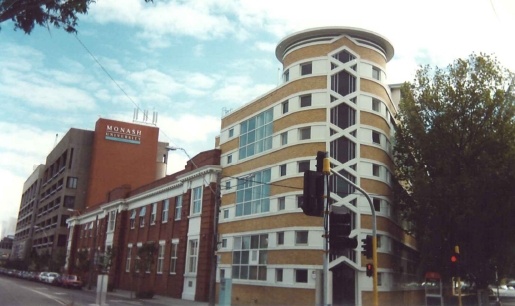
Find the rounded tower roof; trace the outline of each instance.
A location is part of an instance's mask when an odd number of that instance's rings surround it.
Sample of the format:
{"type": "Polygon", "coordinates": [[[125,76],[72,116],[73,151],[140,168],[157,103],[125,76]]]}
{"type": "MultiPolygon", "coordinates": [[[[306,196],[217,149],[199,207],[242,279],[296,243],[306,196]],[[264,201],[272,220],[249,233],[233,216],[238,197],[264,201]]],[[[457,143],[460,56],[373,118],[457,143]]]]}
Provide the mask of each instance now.
{"type": "Polygon", "coordinates": [[[276,48],[276,57],[281,63],[285,54],[288,50],[304,41],[309,42],[323,41],[326,40],[328,41],[333,38],[343,35],[348,35],[354,38],[366,40],[376,45],[383,50],[386,57],[387,62],[393,57],[394,53],[393,45],[384,37],[374,32],[364,29],[349,27],[322,27],[318,28],[313,28],[297,32],[283,38],[278,44],[276,48]]]}

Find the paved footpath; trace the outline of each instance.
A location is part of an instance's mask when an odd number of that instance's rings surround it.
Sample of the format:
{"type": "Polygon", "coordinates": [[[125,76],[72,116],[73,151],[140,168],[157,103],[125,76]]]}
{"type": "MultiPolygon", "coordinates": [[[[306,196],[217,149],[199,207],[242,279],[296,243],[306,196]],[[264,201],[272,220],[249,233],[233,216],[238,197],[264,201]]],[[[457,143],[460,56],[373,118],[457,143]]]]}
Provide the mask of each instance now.
{"type": "MultiPolygon", "coordinates": [[[[171,306],[169,305],[178,306],[206,306],[209,304],[206,302],[201,302],[179,299],[158,295],[154,295],[153,299],[136,299],[134,296],[134,292],[123,290],[116,289],[114,292],[108,292],[105,306],[124,305],[138,305],[159,306],[164,305],[171,306]]],[[[90,305],[96,305],[95,303],[90,305]]]]}

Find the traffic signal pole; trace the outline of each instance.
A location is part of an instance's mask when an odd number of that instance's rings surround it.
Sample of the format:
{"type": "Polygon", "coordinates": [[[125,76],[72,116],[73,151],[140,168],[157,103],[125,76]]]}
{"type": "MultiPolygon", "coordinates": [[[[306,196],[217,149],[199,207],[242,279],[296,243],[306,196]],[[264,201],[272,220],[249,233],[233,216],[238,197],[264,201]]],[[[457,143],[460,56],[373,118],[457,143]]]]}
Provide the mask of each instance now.
{"type": "Polygon", "coordinates": [[[330,222],[329,217],[330,211],[328,197],[329,199],[328,188],[328,178],[330,174],[330,167],[329,160],[327,157],[327,151],[323,160],[323,167],[322,171],[324,175],[324,239],[324,247],[323,272],[324,276],[323,295],[323,305],[328,306],[331,304],[329,298],[329,254],[328,238],[329,222],[330,222]]]}
{"type": "MultiPolygon", "coordinates": [[[[372,200],[366,191],[344,176],[334,170],[330,169],[332,173],[343,179],[354,187],[364,195],[368,201],[371,209],[372,215],[372,222],[373,220],[372,229],[372,249],[373,271],[373,306],[379,306],[378,299],[378,283],[377,270],[378,266],[377,247],[377,232],[376,215],[372,200]]],[[[326,159],[329,165],[329,160],[327,157],[324,161],[324,167],[325,169],[326,159]]],[[[324,266],[326,263],[324,261],[324,266]]]]}

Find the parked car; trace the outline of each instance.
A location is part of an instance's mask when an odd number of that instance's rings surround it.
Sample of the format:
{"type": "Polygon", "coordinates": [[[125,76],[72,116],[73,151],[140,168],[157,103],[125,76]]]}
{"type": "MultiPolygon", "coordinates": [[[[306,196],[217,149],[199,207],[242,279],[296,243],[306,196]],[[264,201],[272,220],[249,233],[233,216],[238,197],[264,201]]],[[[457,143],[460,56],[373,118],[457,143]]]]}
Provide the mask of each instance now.
{"type": "Polygon", "coordinates": [[[59,277],[59,274],[54,272],[47,272],[45,277],[44,280],[45,283],[52,284],[56,282],[58,277],[59,277]]]}
{"type": "Polygon", "coordinates": [[[37,276],[37,280],[41,282],[46,282],[48,272],[40,272],[37,276]]]}
{"type": "Polygon", "coordinates": [[[63,275],[61,278],[61,283],[63,287],[68,288],[73,288],[80,289],[83,287],[83,283],[81,279],[76,275],[63,275]]]}

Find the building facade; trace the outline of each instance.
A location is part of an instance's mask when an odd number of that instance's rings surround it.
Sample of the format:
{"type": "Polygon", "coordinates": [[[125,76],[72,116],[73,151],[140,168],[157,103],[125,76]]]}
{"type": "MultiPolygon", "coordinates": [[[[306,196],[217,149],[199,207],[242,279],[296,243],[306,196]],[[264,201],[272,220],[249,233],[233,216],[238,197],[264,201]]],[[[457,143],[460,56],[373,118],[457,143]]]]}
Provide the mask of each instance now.
{"type": "Polygon", "coordinates": [[[150,183],[163,176],[166,168],[165,159],[167,143],[158,142],[159,129],[153,126],[130,123],[101,118],[96,123],[94,131],[71,128],[63,137],[47,156],[45,164],[38,167],[25,183],[21,200],[14,245],[17,259],[27,260],[32,248],[41,256],[50,256],[50,260],[44,260],[44,266],[38,268],[60,272],[66,256],[66,247],[68,240],[68,227],[66,221],[72,215],[83,212],[90,207],[97,207],[109,201],[110,190],[123,185],[135,188],[150,183]]]}
{"type": "MultiPolygon", "coordinates": [[[[318,300],[317,275],[323,264],[323,218],[306,216],[301,209],[304,171],[315,169],[317,151],[328,151],[332,169],[359,185],[371,195],[377,216],[379,265],[378,270],[379,295],[383,305],[400,305],[398,301],[420,298],[419,292],[410,292],[402,286],[416,278],[416,241],[406,234],[398,220],[393,203],[392,176],[394,169],[392,150],[397,106],[386,78],[386,64],[393,56],[393,47],[389,41],[376,33],[355,28],[332,27],[307,30],[293,34],[280,41],[276,49],[276,56],[283,65],[283,84],[222,118],[221,132],[218,142],[221,151],[222,179],[222,199],[219,231],[221,240],[219,278],[232,278],[232,305],[314,305],[318,300]]],[[[372,305],[372,280],[366,276],[365,265],[369,262],[362,254],[359,246],[343,256],[332,256],[329,265],[332,282],[329,286],[330,297],[335,305],[372,305]]],[[[341,178],[332,175],[329,180],[331,209],[350,214],[352,222],[352,235],[360,241],[372,232],[372,214],[368,201],[341,178]]]]}
{"type": "Polygon", "coordinates": [[[71,273],[81,274],[87,282],[96,283],[98,273],[102,273],[101,262],[110,262],[105,272],[109,275],[109,287],[140,292],[151,291],[156,294],[170,296],[181,299],[204,301],[208,301],[210,275],[213,262],[213,240],[217,183],[221,169],[219,165],[220,153],[217,149],[200,153],[191,159],[183,170],[133,190],[126,186],[113,189],[109,194],[110,201],[71,218],[68,222],[71,238],[68,247],[67,270],[71,273]]]}
{"type": "Polygon", "coordinates": [[[39,192],[44,170],[44,165],[41,164],[36,167],[33,172],[25,182],[23,186],[20,206],[18,214],[11,258],[13,260],[24,260],[28,257],[31,250],[33,233],[34,229],[33,227],[39,201],[39,192]]]}

